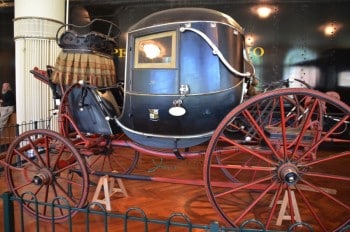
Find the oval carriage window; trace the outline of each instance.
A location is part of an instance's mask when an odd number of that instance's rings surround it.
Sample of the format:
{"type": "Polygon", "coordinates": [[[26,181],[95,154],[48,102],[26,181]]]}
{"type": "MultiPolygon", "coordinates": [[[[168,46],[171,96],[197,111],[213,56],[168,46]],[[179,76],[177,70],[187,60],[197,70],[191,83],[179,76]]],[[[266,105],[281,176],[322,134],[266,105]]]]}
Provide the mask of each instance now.
{"type": "Polygon", "coordinates": [[[169,32],[165,32],[139,37],[135,39],[135,53],[134,68],[175,68],[176,52],[176,31],[171,31],[169,32]]]}

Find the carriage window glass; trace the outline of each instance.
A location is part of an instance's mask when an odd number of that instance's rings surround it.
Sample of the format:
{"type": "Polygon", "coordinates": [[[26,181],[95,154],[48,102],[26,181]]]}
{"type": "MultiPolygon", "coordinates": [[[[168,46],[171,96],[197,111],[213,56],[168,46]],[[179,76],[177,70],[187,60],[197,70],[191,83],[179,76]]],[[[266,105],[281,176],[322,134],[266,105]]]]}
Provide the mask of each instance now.
{"type": "Polygon", "coordinates": [[[135,39],[135,53],[134,68],[175,68],[176,52],[176,31],[171,31],[169,32],[164,32],[150,35],[141,37],[135,39]]]}

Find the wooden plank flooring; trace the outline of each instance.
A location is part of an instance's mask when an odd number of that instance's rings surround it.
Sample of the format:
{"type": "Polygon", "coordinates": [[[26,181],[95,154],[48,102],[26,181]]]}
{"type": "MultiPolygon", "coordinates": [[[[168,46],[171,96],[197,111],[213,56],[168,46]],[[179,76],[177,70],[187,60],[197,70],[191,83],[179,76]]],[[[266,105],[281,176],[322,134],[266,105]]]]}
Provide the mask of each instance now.
{"type": "MultiPolygon", "coordinates": [[[[122,180],[128,192],[128,197],[123,197],[122,194],[117,193],[111,197],[111,204],[112,212],[122,213],[123,214],[129,209],[136,207],[142,209],[146,216],[150,219],[159,219],[166,220],[175,213],[185,214],[190,218],[191,222],[197,224],[208,224],[213,221],[219,221],[219,218],[209,202],[207,198],[204,186],[183,184],[177,184],[135,180],[122,180]]],[[[168,178],[185,178],[191,180],[195,179],[202,180],[202,172],[203,158],[185,160],[169,159],[164,159],[152,156],[141,155],[137,166],[133,173],[138,175],[157,176],[168,178]]],[[[85,216],[77,215],[73,219],[73,231],[87,231],[85,224],[86,220],[85,216]]],[[[89,231],[103,231],[103,217],[97,216],[92,216],[90,220],[92,227],[89,231]]],[[[111,219],[108,224],[110,231],[124,231],[122,219],[111,219]]],[[[36,225],[34,218],[25,214],[25,231],[35,231],[36,225]]],[[[128,231],[143,231],[144,225],[142,222],[129,222],[128,231]]],[[[0,175],[0,189],[1,193],[7,191],[6,181],[3,172],[0,175]]],[[[62,223],[55,226],[55,232],[68,231],[69,227],[68,223],[62,223]]],[[[52,231],[52,227],[50,223],[40,222],[40,231],[52,231]]],[[[165,231],[165,226],[154,225],[150,224],[149,231],[165,231]]],[[[92,200],[93,195],[96,188],[93,185],[90,189],[89,200],[92,200]]],[[[141,212],[137,210],[132,210],[130,215],[141,216],[141,212]]],[[[175,216],[176,221],[186,222],[181,217],[175,216]]],[[[0,224],[2,225],[3,215],[0,209],[0,224]]],[[[19,219],[18,209],[16,210],[16,223],[19,219]]],[[[93,182],[97,183],[98,177],[92,177],[93,182]]],[[[16,231],[20,231],[19,223],[16,224],[16,231]]],[[[0,201],[0,208],[2,209],[2,201],[0,201]]],[[[188,231],[182,228],[179,231],[188,231]]],[[[177,231],[173,229],[170,231],[177,231]]]]}
{"type": "MultiPolygon", "coordinates": [[[[123,181],[128,193],[128,197],[124,197],[118,193],[112,196],[111,201],[112,212],[122,213],[123,214],[129,209],[136,207],[144,211],[132,210],[130,215],[141,216],[143,212],[149,219],[159,219],[166,220],[175,213],[180,213],[188,216],[193,224],[208,224],[214,221],[218,221],[220,225],[225,226],[208,200],[204,186],[200,185],[180,184],[146,181],[124,179],[123,181]]],[[[167,159],[151,156],[141,155],[137,167],[132,174],[138,175],[156,177],[181,179],[202,181],[203,157],[192,159],[183,160],[173,159],[167,159]]],[[[86,216],[79,214],[72,218],[71,226],[68,222],[55,225],[54,231],[51,223],[41,222],[37,225],[35,220],[30,216],[24,213],[25,222],[24,227],[26,231],[36,231],[37,226],[43,231],[53,231],[59,232],[71,231],[104,231],[104,220],[103,216],[93,216],[89,217],[91,228],[86,227],[87,221],[86,216]]],[[[127,231],[144,231],[145,225],[141,222],[128,222],[128,230],[124,230],[123,221],[121,218],[108,219],[108,231],[118,232],[127,231]]],[[[3,173],[0,173],[0,193],[7,191],[6,181],[3,173]]],[[[148,224],[148,231],[166,231],[165,226],[160,225],[148,224]]],[[[19,220],[20,216],[16,206],[16,231],[21,231],[19,220]]],[[[91,186],[89,194],[89,202],[92,199],[96,186],[91,186]]],[[[0,225],[3,226],[2,201],[0,201],[0,225]]],[[[188,231],[188,229],[180,228],[169,230],[172,231],[188,231]]],[[[98,177],[91,177],[94,183],[98,183],[98,177]]],[[[178,220],[184,222],[184,218],[174,217],[178,220]]],[[[204,231],[200,229],[191,231],[204,231]]],[[[342,166],[333,168],[341,168],[342,166]]],[[[1,232],[3,227],[0,227],[1,232]]]]}

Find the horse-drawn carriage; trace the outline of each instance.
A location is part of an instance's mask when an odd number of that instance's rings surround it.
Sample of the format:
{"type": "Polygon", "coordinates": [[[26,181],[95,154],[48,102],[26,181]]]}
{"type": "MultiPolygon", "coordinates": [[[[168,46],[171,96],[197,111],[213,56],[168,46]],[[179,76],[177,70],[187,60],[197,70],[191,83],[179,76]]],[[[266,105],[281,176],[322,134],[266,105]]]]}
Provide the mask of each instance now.
{"type": "MultiPolygon", "coordinates": [[[[63,49],[55,66],[45,71],[33,70],[34,76],[52,87],[55,96],[59,101],[59,133],[48,130],[32,130],[19,135],[9,147],[4,165],[9,188],[17,197],[31,190],[37,201],[64,205],[68,203],[77,208],[86,206],[90,175],[108,175],[120,178],[139,177],[132,174],[140,154],[182,159],[204,156],[203,181],[209,200],[224,222],[236,227],[246,220],[254,218],[265,224],[267,228],[274,228],[282,207],[290,216],[290,222],[295,223],[299,217],[319,231],[337,230],[350,221],[350,173],[347,167],[350,162],[350,150],[348,146],[350,107],[342,102],[326,94],[306,88],[287,88],[270,91],[246,99],[245,95],[253,80],[254,70],[245,49],[243,28],[229,16],[213,10],[196,8],[182,8],[162,11],[150,15],[133,26],[127,34],[127,46],[125,78],[123,88],[114,79],[113,60],[111,53],[116,42],[115,38],[109,34],[92,33],[82,34],[69,30],[59,34],[58,43],[63,49]],[[206,145],[206,150],[192,149],[199,145],[206,145]]],[[[38,208],[34,204],[26,203],[23,207],[31,214],[39,213],[39,219],[63,221],[74,213],[62,209],[51,211],[45,205],[38,208]]],[[[182,183],[177,178],[173,183],[182,183]]]]}

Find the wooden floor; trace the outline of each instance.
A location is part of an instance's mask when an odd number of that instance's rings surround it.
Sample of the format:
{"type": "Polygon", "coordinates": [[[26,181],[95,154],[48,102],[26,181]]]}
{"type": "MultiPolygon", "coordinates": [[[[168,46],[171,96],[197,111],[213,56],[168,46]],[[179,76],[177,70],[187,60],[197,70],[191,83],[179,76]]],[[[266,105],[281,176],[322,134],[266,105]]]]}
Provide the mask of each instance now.
{"type": "MultiPolygon", "coordinates": [[[[180,184],[134,180],[122,180],[129,196],[125,197],[118,193],[112,196],[111,201],[112,212],[118,212],[123,214],[129,209],[135,207],[142,209],[148,219],[161,219],[165,220],[175,213],[181,213],[187,215],[194,224],[208,224],[214,221],[218,221],[220,225],[224,226],[217,214],[208,200],[204,186],[200,185],[180,184]]],[[[184,178],[190,180],[197,180],[201,183],[202,177],[203,158],[189,159],[185,160],[169,159],[165,159],[153,156],[141,155],[140,159],[136,168],[133,173],[139,175],[154,176],[168,178],[184,178]]],[[[86,220],[85,216],[77,214],[72,220],[72,231],[104,231],[104,222],[102,216],[92,216],[89,224],[93,227],[88,230],[86,227],[86,220]]],[[[123,223],[122,219],[110,219],[107,223],[109,227],[108,231],[124,231],[123,223]]],[[[36,231],[36,223],[33,217],[25,214],[25,231],[36,231]]],[[[144,224],[140,222],[134,222],[129,224],[127,231],[144,231],[144,224]]],[[[65,222],[66,223],[56,224],[54,231],[58,232],[69,231],[69,223],[65,222]]],[[[8,190],[3,172],[0,172],[0,192],[2,193],[8,190]]],[[[50,223],[44,222],[40,222],[39,227],[41,231],[53,231],[50,223]]],[[[147,231],[166,231],[164,226],[150,224],[147,231]]],[[[19,218],[18,210],[16,210],[16,231],[20,231],[19,218]]],[[[97,187],[91,186],[89,196],[90,202],[97,187]]],[[[3,225],[3,211],[0,209],[0,225],[3,225]]],[[[140,212],[136,210],[129,215],[141,216],[140,212]]],[[[172,229],[170,231],[188,231],[188,229],[172,229]]],[[[94,183],[98,183],[98,177],[93,178],[94,183]]],[[[192,231],[204,231],[198,229],[192,231]]],[[[2,207],[2,202],[0,202],[0,208],[2,207]]]]}
{"type": "MultiPolygon", "coordinates": [[[[114,194],[111,198],[111,204],[112,212],[116,212],[124,214],[127,210],[136,207],[142,209],[149,219],[159,219],[166,220],[175,213],[181,213],[186,215],[191,219],[192,223],[201,224],[208,224],[213,221],[219,221],[218,217],[208,200],[203,186],[182,184],[175,184],[149,181],[129,180],[122,180],[129,196],[125,197],[120,193],[114,194]]],[[[188,160],[164,159],[158,157],[142,155],[134,172],[136,175],[159,176],[170,178],[183,178],[201,181],[203,161],[201,158],[188,160]]],[[[82,216],[78,215],[73,218],[73,231],[87,231],[85,224],[86,219],[82,216]]],[[[92,227],[89,231],[103,231],[103,217],[91,217],[92,227]]],[[[25,231],[35,231],[36,226],[34,218],[25,214],[25,231]]],[[[109,224],[109,231],[123,231],[123,224],[122,220],[113,219],[109,224]]],[[[140,222],[131,222],[127,231],[143,231],[144,225],[140,222]]],[[[3,173],[0,173],[0,189],[1,193],[7,191],[6,181],[3,173]]],[[[69,222],[56,225],[55,231],[59,232],[63,231],[67,231],[69,222]]],[[[51,223],[40,222],[40,231],[51,231],[51,223]]],[[[165,231],[165,227],[149,224],[149,231],[165,231]]],[[[89,200],[91,201],[96,188],[94,185],[90,189],[89,200]]],[[[138,210],[132,210],[130,215],[138,216],[142,216],[138,210]]],[[[0,225],[3,225],[3,211],[0,209],[0,225]]],[[[96,177],[91,178],[97,183],[99,179],[96,177]]],[[[21,231],[19,225],[16,223],[17,231],[21,231]]],[[[18,219],[18,210],[16,210],[16,222],[18,219]]],[[[0,201],[0,208],[2,208],[2,201],[0,201]]],[[[189,231],[183,229],[179,231],[189,231]]],[[[99,195],[102,199],[103,194],[99,195]]],[[[170,231],[178,231],[173,229],[170,231]]]]}

